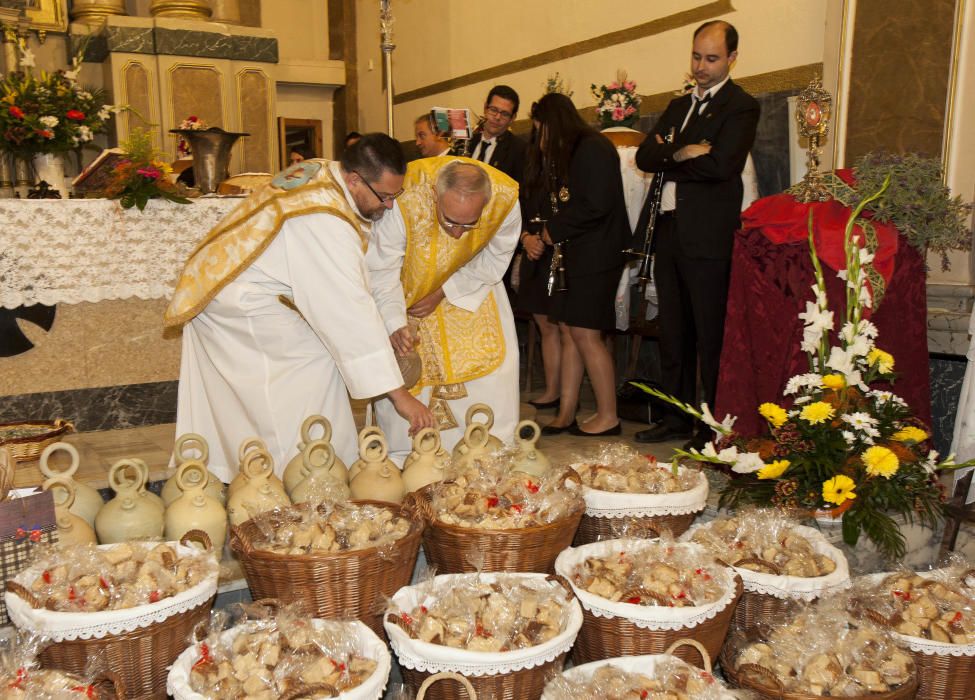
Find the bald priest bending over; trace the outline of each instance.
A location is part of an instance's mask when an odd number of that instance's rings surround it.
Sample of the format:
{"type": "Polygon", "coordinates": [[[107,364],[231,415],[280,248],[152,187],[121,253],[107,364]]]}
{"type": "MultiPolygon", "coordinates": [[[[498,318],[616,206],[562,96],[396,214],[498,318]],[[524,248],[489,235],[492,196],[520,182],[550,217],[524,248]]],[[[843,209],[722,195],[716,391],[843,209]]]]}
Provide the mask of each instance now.
{"type": "Polygon", "coordinates": [[[301,422],[310,414],[322,414],[332,422],[335,453],[347,463],[356,458],[356,430],[348,398],[387,396],[394,411],[403,418],[402,435],[433,425],[432,413],[406,390],[382,319],[370,293],[364,256],[372,223],[383,219],[401,192],[406,168],[400,145],[384,134],[368,134],[346,149],[340,162],[314,159],[294,164],[248,198],[213,229],[188,260],[166,314],[166,325],[184,327],[176,433],[197,432],[210,442],[210,469],[226,483],[237,473],[237,448],[244,439],[257,436],[267,444],[279,476],[297,449],[301,422]]]}

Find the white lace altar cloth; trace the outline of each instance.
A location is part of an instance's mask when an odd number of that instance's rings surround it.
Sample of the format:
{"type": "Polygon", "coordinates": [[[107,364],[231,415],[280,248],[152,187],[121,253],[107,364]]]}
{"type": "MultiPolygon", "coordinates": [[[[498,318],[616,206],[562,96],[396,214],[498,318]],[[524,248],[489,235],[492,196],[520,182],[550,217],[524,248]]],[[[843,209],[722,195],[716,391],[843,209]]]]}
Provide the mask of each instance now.
{"type": "Polygon", "coordinates": [[[186,206],[154,198],[142,213],[137,208],[123,209],[117,200],[97,199],[59,200],[0,199],[0,308],[15,308],[23,305],[92,302],[133,297],[144,299],[168,298],[189,254],[212,227],[241,202],[241,198],[216,197],[196,199],[186,206]]]}

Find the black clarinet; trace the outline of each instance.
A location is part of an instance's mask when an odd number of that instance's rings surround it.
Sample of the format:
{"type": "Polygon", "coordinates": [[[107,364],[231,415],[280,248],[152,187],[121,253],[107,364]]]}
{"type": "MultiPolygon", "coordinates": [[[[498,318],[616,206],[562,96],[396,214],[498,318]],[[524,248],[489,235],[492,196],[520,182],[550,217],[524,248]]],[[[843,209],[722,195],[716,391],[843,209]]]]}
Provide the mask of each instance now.
{"type": "MultiPolygon", "coordinates": [[[[657,217],[660,209],[664,184],[663,172],[654,174],[653,186],[648,194],[649,208],[645,239],[642,249],[638,251],[631,248],[624,251],[629,256],[640,259],[640,265],[637,277],[637,282],[640,287],[645,287],[652,279],[653,243],[657,217]]],[[[665,139],[665,143],[672,143],[675,135],[675,128],[672,127],[665,139]]]]}

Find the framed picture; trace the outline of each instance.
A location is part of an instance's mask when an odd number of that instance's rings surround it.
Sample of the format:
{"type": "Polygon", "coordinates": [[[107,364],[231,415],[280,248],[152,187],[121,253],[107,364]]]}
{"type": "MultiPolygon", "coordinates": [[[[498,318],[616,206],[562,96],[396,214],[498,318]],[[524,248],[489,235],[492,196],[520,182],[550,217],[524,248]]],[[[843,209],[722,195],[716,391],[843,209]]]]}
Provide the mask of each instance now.
{"type": "Polygon", "coordinates": [[[278,117],[280,167],[283,169],[287,167],[294,161],[309,158],[323,158],[322,124],[321,120],[278,117]]]}
{"type": "Polygon", "coordinates": [[[69,17],[67,7],[67,0],[21,0],[17,2],[13,0],[0,0],[0,7],[17,10],[20,5],[24,6],[30,25],[31,29],[42,31],[59,32],[67,32],[69,17]]]}

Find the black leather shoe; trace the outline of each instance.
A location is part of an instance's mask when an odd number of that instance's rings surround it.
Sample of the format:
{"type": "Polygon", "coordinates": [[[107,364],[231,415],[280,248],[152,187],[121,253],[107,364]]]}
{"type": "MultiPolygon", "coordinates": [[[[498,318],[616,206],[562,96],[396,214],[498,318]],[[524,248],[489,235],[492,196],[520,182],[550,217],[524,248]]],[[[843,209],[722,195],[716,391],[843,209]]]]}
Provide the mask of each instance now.
{"type": "Polygon", "coordinates": [[[615,436],[621,435],[622,430],[621,423],[618,423],[612,427],[599,432],[589,432],[582,430],[581,426],[577,425],[571,428],[569,432],[573,435],[578,436],[592,437],[615,436]]]}
{"type": "Polygon", "coordinates": [[[566,426],[557,426],[547,425],[541,428],[541,435],[556,435],[571,431],[575,428],[577,428],[577,423],[574,419],[573,422],[566,426]]]}
{"type": "Polygon", "coordinates": [[[660,423],[648,429],[637,432],[634,437],[637,442],[644,443],[654,443],[682,439],[686,440],[692,436],[692,431],[688,428],[675,428],[664,423],[660,423]]]}
{"type": "Polygon", "coordinates": [[[560,404],[560,398],[553,399],[555,400],[544,402],[539,402],[532,400],[528,401],[527,403],[532,406],[539,410],[541,410],[553,408],[557,408],[560,404]]]}

